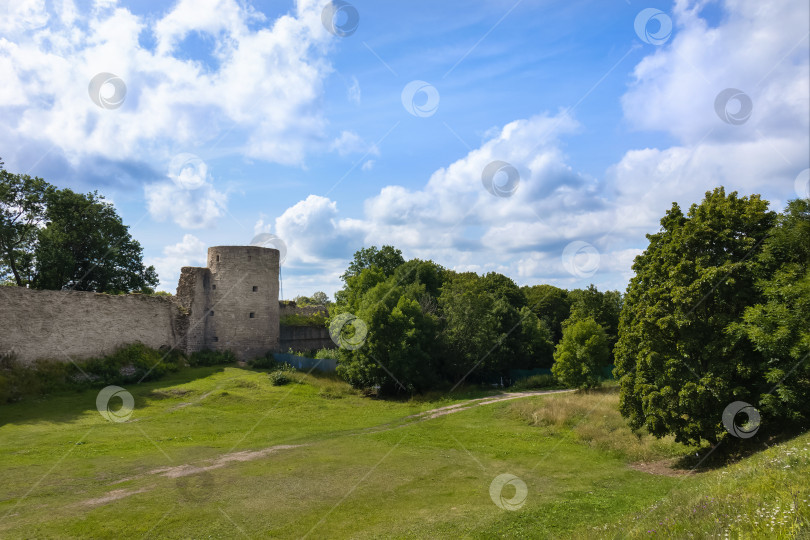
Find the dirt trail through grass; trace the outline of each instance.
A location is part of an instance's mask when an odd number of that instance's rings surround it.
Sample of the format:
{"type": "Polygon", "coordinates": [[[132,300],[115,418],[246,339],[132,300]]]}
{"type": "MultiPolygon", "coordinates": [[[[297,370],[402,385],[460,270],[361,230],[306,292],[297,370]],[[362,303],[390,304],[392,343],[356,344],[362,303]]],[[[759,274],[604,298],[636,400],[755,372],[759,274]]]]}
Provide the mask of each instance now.
{"type": "Polygon", "coordinates": [[[424,420],[436,418],[445,415],[468,410],[473,407],[526,397],[559,393],[572,392],[576,390],[552,390],[548,391],[536,391],[514,392],[481,398],[473,399],[460,403],[426,411],[407,417],[419,420],[424,420]]]}
{"type": "MultiPolygon", "coordinates": [[[[405,417],[399,421],[391,422],[363,430],[365,432],[371,431],[378,432],[387,431],[416,422],[420,422],[494,403],[534,396],[570,392],[575,390],[552,390],[550,391],[535,391],[513,392],[473,399],[451,405],[428,410],[417,414],[405,417]]],[[[171,478],[176,478],[203,473],[215,469],[226,467],[229,463],[251,461],[263,458],[281,450],[289,450],[307,446],[303,444],[294,445],[278,445],[258,450],[227,453],[200,465],[185,464],[151,470],[147,474],[155,474],[171,478]]],[[[133,490],[116,489],[99,498],[90,499],[80,503],[87,506],[95,506],[105,504],[126,497],[151,490],[154,486],[133,490]]],[[[112,485],[131,480],[139,477],[128,477],[112,483],[112,485]]],[[[213,393],[209,392],[202,396],[198,401],[213,393]]],[[[181,405],[190,405],[185,403],[181,405]]]]}

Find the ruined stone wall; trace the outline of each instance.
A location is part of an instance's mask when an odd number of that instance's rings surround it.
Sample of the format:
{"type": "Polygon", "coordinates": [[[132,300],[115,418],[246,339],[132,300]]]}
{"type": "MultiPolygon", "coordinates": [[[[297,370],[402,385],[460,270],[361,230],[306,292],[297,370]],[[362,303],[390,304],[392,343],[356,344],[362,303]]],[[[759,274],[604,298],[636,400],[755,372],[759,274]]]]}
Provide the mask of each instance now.
{"type": "Polygon", "coordinates": [[[282,325],[280,328],[280,344],[279,348],[282,352],[286,352],[291,349],[294,351],[302,351],[326,348],[336,348],[336,345],[330,336],[328,328],[323,327],[301,326],[286,326],[282,325]]]}
{"type": "Polygon", "coordinates": [[[187,354],[207,348],[206,334],[208,319],[207,315],[210,309],[208,294],[210,288],[211,276],[210,270],[206,268],[188,267],[182,267],[176,295],[176,300],[185,317],[184,340],[177,346],[187,354]]]}
{"type": "Polygon", "coordinates": [[[172,347],[181,340],[183,315],[171,298],[147,296],[134,294],[119,296],[87,292],[34,290],[18,287],[0,287],[0,355],[13,352],[21,362],[28,363],[41,358],[66,361],[109,354],[122,346],[138,342],[153,348],[172,347]]]}

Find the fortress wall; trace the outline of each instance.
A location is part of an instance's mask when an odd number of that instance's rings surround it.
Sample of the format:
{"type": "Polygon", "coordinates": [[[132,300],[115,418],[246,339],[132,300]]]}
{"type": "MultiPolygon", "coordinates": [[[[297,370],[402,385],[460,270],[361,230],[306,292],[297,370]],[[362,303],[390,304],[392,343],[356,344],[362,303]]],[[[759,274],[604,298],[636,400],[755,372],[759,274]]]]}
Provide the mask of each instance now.
{"type": "Polygon", "coordinates": [[[27,363],[43,357],[60,361],[106,355],[124,345],[140,342],[150,347],[173,346],[179,341],[177,320],[183,318],[170,298],[135,295],[116,296],[89,292],[36,290],[2,286],[0,290],[0,355],[13,351],[20,361],[27,363]]]}
{"type": "Polygon", "coordinates": [[[286,326],[282,325],[280,328],[280,339],[279,348],[281,352],[285,352],[291,349],[295,351],[302,351],[315,349],[328,348],[332,349],[337,347],[333,340],[331,339],[328,328],[322,327],[300,326],[286,326]]]}
{"type": "Polygon", "coordinates": [[[182,267],[176,298],[135,295],[117,296],[87,292],[31,290],[17,287],[0,287],[0,356],[11,351],[25,363],[43,357],[66,361],[71,359],[106,355],[123,345],[140,342],[152,348],[175,347],[187,354],[205,349],[231,350],[241,359],[249,359],[279,349],[279,250],[250,246],[219,246],[208,249],[208,268],[182,267]]]}

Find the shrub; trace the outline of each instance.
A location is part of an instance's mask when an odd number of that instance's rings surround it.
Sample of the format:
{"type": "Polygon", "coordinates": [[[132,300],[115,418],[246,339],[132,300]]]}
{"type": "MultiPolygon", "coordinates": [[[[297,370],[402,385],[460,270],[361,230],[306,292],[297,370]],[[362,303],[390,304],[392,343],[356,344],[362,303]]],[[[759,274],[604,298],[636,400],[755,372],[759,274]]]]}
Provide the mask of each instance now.
{"type": "Polygon", "coordinates": [[[264,356],[258,357],[248,360],[248,364],[251,368],[258,369],[274,369],[278,367],[279,363],[275,359],[272,353],[268,351],[264,356]]]}
{"type": "Polygon", "coordinates": [[[315,359],[338,359],[339,357],[338,353],[338,349],[321,348],[315,351],[314,355],[312,357],[315,359]]]}
{"type": "Polygon", "coordinates": [[[194,366],[210,366],[228,364],[236,363],[236,356],[231,350],[217,351],[207,349],[202,351],[192,353],[189,359],[189,365],[194,366]]]}
{"type": "Polygon", "coordinates": [[[540,375],[535,375],[519,380],[513,384],[512,388],[516,390],[525,390],[534,389],[553,388],[560,385],[553,375],[547,374],[538,374],[540,375]]]}
{"type": "MultiPolygon", "coordinates": [[[[119,384],[146,380],[156,380],[169,373],[178,371],[185,364],[185,357],[181,352],[173,349],[165,349],[161,351],[149,348],[142,344],[136,343],[119,349],[110,355],[86,360],[80,370],[76,369],[70,378],[76,383],[84,387],[89,383],[119,384]]],[[[41,367],[37,370],[43,371],[41,367]]]]}
{"type": "Polygon", "coordinates": [[[563,322],[563,338],[557,346],[554,355],[555,363],[552,367],[552,374],[566,386],[578,388],[591,388],[598,385],[603,367],[609,363],[609,351],[607,337],[602,327],[591,317],[580,319],[573,317],[563,322]]]}
{"type": "Polygon", "coordinates": [[[53,392],[74,389],[94,388],[114,384],[123,384],[157,379],[168,373],[178,371],[185,363],[186,359],[179,350],[155,350],[138,343],[120,348],[108,356],[88,359],[71,363],[42,359],[27,365],[21,363],[12,356],[6,356],[0,359],[0,403],[17,401],[27,397],[43,395],[53,392]]]}
{"type": "Polygon", "coordinates": [[[288,384],[293,381],[289,370],[281,370],[274,371],[269,374],[270,381],[273,386],[280,386],[288,384]]]}

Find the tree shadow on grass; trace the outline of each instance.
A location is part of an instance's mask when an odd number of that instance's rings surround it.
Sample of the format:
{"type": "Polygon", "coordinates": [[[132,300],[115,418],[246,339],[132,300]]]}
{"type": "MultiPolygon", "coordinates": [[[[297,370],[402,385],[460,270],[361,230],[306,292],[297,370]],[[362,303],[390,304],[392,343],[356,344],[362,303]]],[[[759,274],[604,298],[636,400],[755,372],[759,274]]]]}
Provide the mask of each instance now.
{"type": "Polygon", "coordinates": [[[729,436],[718,444],[713,450],[709,444],[698,449],[692,454],[677,459],[672,465],[673,469],[683,471],[706,472],[721,469],[744,460],[764,451],[776,445],[787,442],[807,432],[807,428],[792,428],[778,433],[762,434],[750,439],[740,439],[729,436]]]}
{"type": "MultiPolygon", "coordinates": [[[[69,423],[84,415],[89,411],[97,411],[97,399],[100,391],[108,385],[98,384],[91,387],[63,390],[39,396],[29,396],[13,403],[0,404],[0,427],[10,424],[69,423]]],[[[132,396],[134,403],[133,410],[146,407],[150,401],[157,399],[175,398],[182,397],[185,393],[170,388],[178,386],[222,372],[228,365],[217,366],[183,368],[176,372],[168,374],[159,379],[137,383],[137,381],[117,384],[132,396]]],[[[123,400],[120,396],[109,399],[109,410],[114,415],[119,412],[123,400]]]]}

